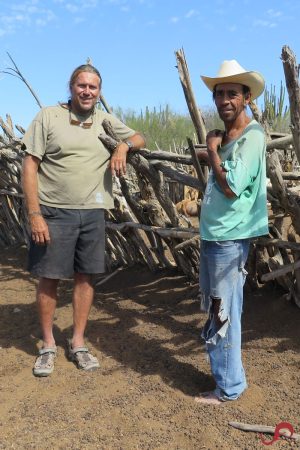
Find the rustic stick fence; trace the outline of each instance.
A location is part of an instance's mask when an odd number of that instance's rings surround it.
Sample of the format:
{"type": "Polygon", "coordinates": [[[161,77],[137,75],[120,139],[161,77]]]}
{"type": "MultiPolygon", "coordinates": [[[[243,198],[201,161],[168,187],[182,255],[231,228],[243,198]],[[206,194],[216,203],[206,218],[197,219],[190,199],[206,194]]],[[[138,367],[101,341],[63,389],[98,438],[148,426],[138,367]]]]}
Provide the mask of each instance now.
{"type": "MultiPolygon", "coordinates": [[[[145,149],[128,154],[128,176],[114,180],[115,208],[107,213],[106,221],[107,241],[107,269],[110,275],[122,267],[143,264],[153,271],[163,268],[176,268],[194,282],[198,281],[199,249],[199,237],[198,226],[193,226],[189,218],[179,213],[171,199],[170,190],[171,183],[179,183],[197,190],[202,194],[205,188],[207,168],[198,164],[196,152],[206,149],[204,141],[205,129],[201,111],[196,106],[183,49],[176,53],[179,75],[196,131],[198,145],[188,140],[188,147],[178,154],[162,151],[152,151],[145,149]],[[193,166],[196,177],[190,174],[193,166]]],[[[298,184],[300,173],[291,167],[289,171],[283,170],[286,153],[299,165],[300,149],[300,117],[299,83],[296,60],[293,52],[285,46],[282,50],[282,57],[291,105],[291,134],[287,135],[273,133],[266,129],[268,138],[267,149],[267,165],[270,182],[268,188],[270,236],[257,239],[252,244],[248,263],[249,279],[253,286],[258,286],[270,279],[274,279],[288,292],[288,296],[300,307],[300,200],[298,190],[298,184]]],[[[21,145],[21,138],[24,131],[22,127],[13,125],[12,118],[8,114],[5,121],[0,118],[0,126],[2,130],[0,137],[0,248],[28,244],[28,224],[20,180],[22,160],[24,155],[21,145]]],[[[103,124],[105,131],[99,138],[109,150],[115,149],[116,138],[109,122],[105,120],[103,124]]],[[[254,105],[253,113],[263,123],[261,116],[254,105]]],[[[110,111],[106,101],[102,96],[101,101],[105,108],[110,111]]]]}

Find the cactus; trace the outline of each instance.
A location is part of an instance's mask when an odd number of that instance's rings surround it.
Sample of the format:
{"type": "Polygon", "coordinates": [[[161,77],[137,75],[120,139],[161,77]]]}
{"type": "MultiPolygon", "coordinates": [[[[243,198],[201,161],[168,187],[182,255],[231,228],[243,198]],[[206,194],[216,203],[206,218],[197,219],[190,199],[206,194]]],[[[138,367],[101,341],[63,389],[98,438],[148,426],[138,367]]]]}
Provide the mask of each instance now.
{"type": "Polygon", "coordinates": [[[279,96],[277,96],[275,86],[271,85],[270,89],[266,88],[264,94],[264,107],[262,108],[263,116],[268,122],[273,131],[284,132],[288,132],[290,124],[290,111],[289,107],[285,103],[285,96],[286,90],[281,80],[279,96]]]}

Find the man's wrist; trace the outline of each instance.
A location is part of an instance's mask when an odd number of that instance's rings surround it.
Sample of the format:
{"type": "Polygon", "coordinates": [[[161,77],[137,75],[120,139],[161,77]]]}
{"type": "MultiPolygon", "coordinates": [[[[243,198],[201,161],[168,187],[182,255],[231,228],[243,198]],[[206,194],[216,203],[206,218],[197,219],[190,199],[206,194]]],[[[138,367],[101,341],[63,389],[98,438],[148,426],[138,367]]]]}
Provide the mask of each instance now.
{"type": "Polygon", "coordinates": [[[119,141],[116,145],[114,149],[114,151],[117,150],[127,151],[125,152],[128,153],[132,147],[132,145],[128,145],[127,141],[119,141]]]}
{"type": "Polygon", "coordinates": [[[134,145],[132,141],[129,139],[125,140],[124,142],[128,147],[128,152],[129,152],[134,149],[134,145]]]}
{"type": "Polygon", "coordinates": [[[35,211],[29,211],[28,213],[28,217],[37,216],[42,216],[42,215],[41,211],[37,210],[35,211]]]}
{"type": "Polygon", "coordinates": [[[208,143],[207,147],[207,151],[213,153],[217,152],[219,148],[219,146],[209,145],[208,143]]]}

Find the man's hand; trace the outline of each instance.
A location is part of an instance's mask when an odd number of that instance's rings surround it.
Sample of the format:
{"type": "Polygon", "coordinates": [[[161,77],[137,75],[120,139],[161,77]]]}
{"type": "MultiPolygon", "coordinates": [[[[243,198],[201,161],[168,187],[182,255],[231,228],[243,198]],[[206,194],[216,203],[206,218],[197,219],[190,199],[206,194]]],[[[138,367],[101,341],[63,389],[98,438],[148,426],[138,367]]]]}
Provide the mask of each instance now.
{"type": "Polygon", "coordinates": [[[196,149],[196,155],[198,159],[201,162],[205,162],[203,163],[209,164],[209,159],[207,150],[202,150],[196,149]]]}
{"type": "Polygon", "coordinates": [[[207,145],[207,150],[209,158],[210,165],[216,178],[218,184],[227,198],[234,198],[235,196],[234,192],[230,188],[227,182],[226,176],[226,172],[221,165],[222,161],[219,154],[218,155],[218,150],[222,142],[225,132],[217,129],[216,129],[209,132],[206,139],[207,145]]]}
{"type": "Polygon", "coordinates": [[[126,173],[126,162],[127,154],[129,149],[128,145],[124,142],[121,142],[116,148],[113,153],[110,162],[110,166],[113,177],[115,175],[119,177],[125,175],[126,173]]]}
{"type": "Polygon", "coordinates": [[[35,216],[30,216],[30,224],[32,236],[33,241],[37,244],[40,245],[46,245],[50,243],[50,236],[48,226],[45,220],[42,215],[33,215],[35,216]]]}
{"type": "Polygon", "coordinates": [[[217,151],[221,144],[224,136],[224,131],[216,129],[212,130],[208,133],[206,138],[207,148],[208,152],[217,152],[217,151]]]}

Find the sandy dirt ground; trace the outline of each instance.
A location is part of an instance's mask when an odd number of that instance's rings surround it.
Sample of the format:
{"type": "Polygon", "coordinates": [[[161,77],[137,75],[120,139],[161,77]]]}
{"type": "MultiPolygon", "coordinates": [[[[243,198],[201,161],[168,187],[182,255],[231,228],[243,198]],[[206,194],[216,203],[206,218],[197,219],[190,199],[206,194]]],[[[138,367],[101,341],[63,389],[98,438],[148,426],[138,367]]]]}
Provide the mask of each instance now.
{"type": "MultiPolygon", "coordinates": [[[[274,426],[285,420],[300,434],[300,310],[284,299],[282,290],[272,285],[253,293],[247,287],[243,321],[243,355],[249,388],[239,401],[213,406],[205,406],[194,403],[194,395],[214,387],[199,330],[207,318],[199,310],[195,287],[188,284],[183,276],[165,271],[153,274],[143,268],[125,269],[98,288],[88,327],[88,341],[90,347],[100,360],[101,370],[85,374],[66,359],[65,342],[71,333],[72,318],[71,295],[72,284],[64,281],[60,287],[60,299],[55,319],[55,333],[59,352],[54,372],[49,378],[38,379],[31,374],[37,350],[41,343],[34,301],[36,282],[24,271],[25,248],[1,251],[0,262],[0,347],[0,449],[116,449],[121,450],[148,449],[196,449],[266,449],[257,433],[238,431],[227,424],[231,421],[274,426]]],[[[281,438],[268,448],[286,449],[300,448],[300,444],[281,438]]],[[[272,440],[271,435],[264,435],[265,440],[272,440]]]]}

